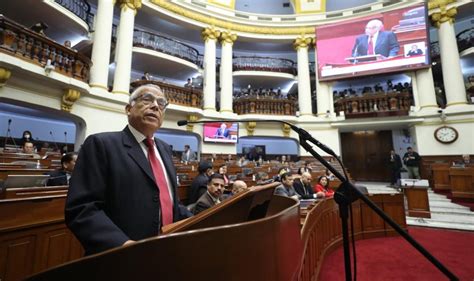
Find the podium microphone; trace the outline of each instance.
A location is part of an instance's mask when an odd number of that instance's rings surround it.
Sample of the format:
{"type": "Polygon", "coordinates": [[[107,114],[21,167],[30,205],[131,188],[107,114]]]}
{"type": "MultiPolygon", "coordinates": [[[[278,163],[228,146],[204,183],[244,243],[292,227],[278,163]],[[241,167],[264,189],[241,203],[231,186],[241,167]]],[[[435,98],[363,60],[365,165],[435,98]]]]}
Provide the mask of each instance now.
{"type": "Polygon", "coordinates": [[[296,126],[288,122],[279,120],[275,120],[249,119],[235,120],[237,119],[228,119],[226,120],[205,120],[195,121],[179,120],[177,123],[178,126],[182,126],[190,124],[218,123],[233,122],[233,123],[238,122],[246,122],[269,123],[279,123],[287,125],[301,137],[305,140],[308,140],[315,144],[316,146],[330,155],[338,158],[337,154],[331,149],[311,136],[308,132],[303,129],[296,126]]]}
{"type": "Polygon", "coordinates": [[[48,132],[50,133],[52,140],[55,146],[56,150],[59,150],[58,146],[54,138],[54,136],[52,132],[53,131],[48,132]]]}
{"type": "Polygon", "coordinates": [[[65,153],[69,152],[68,151],[67,140],[67,131],[64,131],[65,141],[65,153]]]}
{"type": "Polygon", "coordinates": [[[15,149],[17,149],[16,146],[17,146],[14,138],[12,137],[11,132],[10,125],[11,127],[12,119],[8,119],[7,132],[6,132],[4,144],[4,148],[6,148],[8,139],[9,138],[11,139],[13,144],[15,147],[15,149]]]}

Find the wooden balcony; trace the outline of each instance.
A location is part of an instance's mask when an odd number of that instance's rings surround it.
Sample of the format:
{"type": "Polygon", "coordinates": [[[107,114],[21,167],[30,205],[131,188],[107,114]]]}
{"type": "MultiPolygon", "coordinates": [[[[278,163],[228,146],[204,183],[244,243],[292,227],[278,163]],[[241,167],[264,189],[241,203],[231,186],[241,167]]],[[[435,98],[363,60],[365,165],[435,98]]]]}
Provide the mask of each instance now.
{"type": "Polygon", "coordinates": [[[47,37],[33,31],[5,17],[0,15],[0,52],[14,56],[28,62],[44,67],[48,64],[48,60],[50,65],[55,67],[52,71],[74,78],[75,78],[87,83],[92,62],[89,58],[73,49],[64,46],[47,37]]]}
{"type": "Polygon", "coordinates": [[[189,107],[202,108],[202,99],[203,95],[201,90],[193,88],[189,88],[181,87],[152,80],[139,80],[131,83],[130,85],[132,89],[147,84],[153,84],[159,86],[165,94],[168,101],[172,104],[180,105],[189,107]]]}
{"type": "Polygon", "coordinates": [[[294,101],[283,99],[269,99],[247,98],[240,98],[233,101],[234,107],[234,112],[240,115],[249,114],[275,115],[295,115],[296,111],[296,106],[294,101]]]}
{"type": "Polygon", "coordinates": [[[407,116],[410,108],[413,104],[413,99],[411,93],[407,92],[400,93],[398,92],[387,93],[380,92],[373,94],[366,94],[363,96],[339,98],[334,105],[336,113],[343,111],[347,119],[348,118],[367,118],[395,116],[407,116]]]}

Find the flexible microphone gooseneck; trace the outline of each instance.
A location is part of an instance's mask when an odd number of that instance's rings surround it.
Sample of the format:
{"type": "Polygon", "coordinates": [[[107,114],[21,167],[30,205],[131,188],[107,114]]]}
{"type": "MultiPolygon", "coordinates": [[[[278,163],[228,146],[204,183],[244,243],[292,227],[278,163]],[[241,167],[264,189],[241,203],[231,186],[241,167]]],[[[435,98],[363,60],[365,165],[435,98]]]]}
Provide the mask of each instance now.
{"type": "Polygon", "coordinates": [[[59,150],[58,146],[54,138],[54,136],[52,132],[53,131],[48,132],[50,133],[52,140],[55,146],[56,150],[59,150]]]}

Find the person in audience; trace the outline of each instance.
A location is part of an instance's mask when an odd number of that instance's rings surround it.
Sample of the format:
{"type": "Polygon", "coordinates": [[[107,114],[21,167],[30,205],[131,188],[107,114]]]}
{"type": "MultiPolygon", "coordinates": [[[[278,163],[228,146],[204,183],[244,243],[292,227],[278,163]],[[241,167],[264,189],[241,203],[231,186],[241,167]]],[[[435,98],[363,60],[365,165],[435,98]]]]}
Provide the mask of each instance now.
{"type": "Polygon", "coordinates": [[[188,204],[193,204],[206,192],[207,188],[207,184],[210,176],[214,174],[212,163],[207,161],[200,161],[198,169],[199,174],[192,182],[188,192],[188,204]]]}
{"type": "Polygon", "coordinates": [[[423,55],[423,51],[421,49],[420,50],[416,44],[414,44],[410,47],[412,48],[408,51],[407,56],[423,55]]]}
{"type": "Polygon", "coordinates": [[[193,86],[191,78],[188,78],[187,80],[187,84],[186,82],[184,86],[186,88],[192,88],[193,86]]]}
{"type": "Polygon", "coordinates": [[[400,156],[393,150],[390,151],[389,165],[391,172],[391,177],[390,186],[395,186],[398,182],[401,177],[401,173],[400,173],[402,166],[402,162],[400,156]]]}
{"type": "Polygon", "coordinates": [[[265,172],[261,172],[263,171],[256,173],[255,180],[257,185],[264,185],[270,183],[271,183],[275,180],[269,178],[269,175],[265,172]]]}
{"type": "Polygon", "coordinates": [[[42,157],[36,153],[35,152],[35,148],[33,142],[29,141],[25,141],[22,148],[22,153],[30,155],[35,159],[39,159],[42,157]]]}
{"type": "Polygon", "coordinates": [[[295,190],[293,186],[293,175],[289,172],[285,172],[287,173],[283,173],[280,177],[281,184],[276,187],[274,193],[276,195],[295,198],[296,199],[300,198],[299,197],[295,190]]]}
{"type": "Polygon", "coordinates": [[[464,154],[462,155],[463,161],[462,160],[463,164],[468,165],[472,164],[473,163],[471,159],[470,160],[470,155],[468,154],[464,154]]]}
{"type": "Polygon", "coordinates": [[[241,156],[237,162],[237,164],[239,167],[243,167],[247,165],[250,162],[244,157],[246,156],[241,156]]]}
{"type": "Polygon", "coordinates": [[[407,168],[408,172],[408,177],[411,179],[420,179],[419,169],[419,165],[421,160],[421,158],[417,152],[413,151],[412,147],[408,147],[406,152],[403,158],[403,161],[407,168]]]}
{"type": "Polygon", "coordinates": [[[300,197],[302,199],[311,199],[315,198],[313,189],[311,185],[312,177],[310,173],[308,172],[303,172],[300,178],[295,179],[293,183],[293,186],[296,192],[300,197]]]}
{"type": "Polygon", "coordinates": [[[198,199],[194,208],[194,213],[195,215],[216,205],[221,203],[221,197],[223,193],[224,189],[224,180],[221,174],[212,174],[209,178],[207,185],[207,192],[201,195],[199,199],[198,199]]]}
{"type": "Polygon", "coordinates": [[[218,172],[221,176],[222,175],[223,178],[225,183],[225,186],[228,186],[230,182],[230,181],[227,175],[227,168],[226,164],[223,164],[219,167],[218,172]]]}
{"type": "Polygon", "coordinates": [[[33,141],[33,137],[31,132],[29,130],[25,130],[22,134],[22,141],[23,143],[27,142],[31,142],[33,141]]]}
{"type": "Polygon", "coordinates": [[[216,132],[214,136],[214,138],[222,138],[226,139],[230,138],[230,131],[225,123],[221,123],[220,127],[216,130],[216,132]]]}
{"type": "Polygon", "coordinates": [[[325,176],[320,176],[318,179],[318,181],[315,187],[316,197],[319,198],[330,198],[334,196],[334,189],[333,191],[330,187],[329,189],[329,181],[327,177],[325,176]]]}
{"type": "Polygon", "coordinates": [[[45,31],[48,27],[49,26],[45,23],[43,22],[39,22],[30,27],[30,29],[44,36],[46,36],[45,31]]]}
{"type": "Polygon", "coordinates": [[[64,46],[68,48],[72,48],[72,44],[70,40],[66,40],[64,43],[64,46]]]}
{"type": "Polygon", "coordinates": [[[384,27],[382,21],[377,19],[373,19],[368,22],[365,28],[365,34],[361,35],[357,37],[352,50],[352,57],[371,55],[375,55],[380,54],[384,58],[397,56],[398,52],[400,48],[396,35],[391,31],[384,31],[384,27]]]}
{"type": "Polygon", "coordinates": [[[77,153],[73,152],[69,153],[67,153],[62,156],[61,161],[61,168],[57,170],[50,173],[50,177],[47,182],[48,187],[49,186],[53,186],[68,185],[75,166],[77,158],[77,153]]]}
{"type": "Polygon", "coordinates": [[[184,150],[181,157],[181,161],[186,163],[191,161],[195,161],[196,159],[195,153],[191,150],[189,145],[186,144],[184,147],[184,150]]]}
{"type": "Polygon", "coordinates": [[[248,189],[247,185],[244,181],[240,180],[236,180],[232,185],[232,195],[234,195],[244,191],[248,189]]]}
{"type": "Polygon", "coordinates": [[[192,215],[186,208],[178,203],[176,173],[168,144],[154,137],[154,133],[162,126],[168,102],[160,87],[150,84],[139,86],[133,91],[125,108],[125,112],[128,118],[128,124],[122,131],[94,134],[87,137],[79,153],[73,175],[71,179],[65,207],[65,223],[82,244],[86,255],[94,254],[116,247],[129,244],[135,241],[159,235],[161,227],[192,215]]]}
{"type": "Polygon", "coordinates": [[[329,181],[334,180],[335,178],[334,174],[328,169],[325,169],[325,175],[329,181]]]}
{"type": "Polygon", "coordinates": [[[145,80],[150,81],[152,80],[151,74],[150,76],[149,72],[144,72],[144,74],[141,78],[141,80],[145,80]]]}

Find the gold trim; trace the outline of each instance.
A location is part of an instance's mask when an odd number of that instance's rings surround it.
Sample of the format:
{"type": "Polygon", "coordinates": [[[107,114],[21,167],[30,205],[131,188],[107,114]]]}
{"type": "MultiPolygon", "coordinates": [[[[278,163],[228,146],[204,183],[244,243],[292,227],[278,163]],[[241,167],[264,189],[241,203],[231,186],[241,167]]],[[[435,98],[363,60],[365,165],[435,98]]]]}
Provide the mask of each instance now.
{"type": "Polygon", "coordinates": [[[104,89],[108,91],[108,87],[105,86],[100,84],[89,84],[90,87],[96,88],[100,88],[104,89]]]}
{"type": "Polygon", "coordinates": [[[112,91],[113,94],[124,94],[128,96],[130,95],[130,93],[123,91],[112,91]]]}
{"type": "Polygon", "coordinates": [[[302,34],[296,38],[293,44],[293,46],[295,50],[299,50],[301,48],[308,48],[311,44],[313,40],[311,37],[306,37],[306,35],[304,34],[302,34]]]}
{"type": "MultiPolygon", "coordinates": [[[[189,114],[187,117],[187,121],[195,122],[195,120],[196,122],[199,118],[200,117],[194,114],[189,114]]],[[[193,132],[194,124],[187,124],[186,126],[186,130],[190,132],[193,132]]]]}
{"type": "Polygon", "coordinates": [[[142,7],[142,0],[117,0],[117,4],[119,5],[121,9],[128,8],[135,11],[135,13],[138,12],[136,11],[142,7]]]}
{"type": "Polygon", "coordinates": [[[5,68],[0,68],[0,87],[3,87],[11,76],[11,71],[9,69],[5,68]]]}
{"type": "Polygon", "coordinates": [[[73,106],[75,102],[79,99],[81,94],[80,93],[78,90],[70,89],[66,89],[65,92],[62,97],[61,106],[61,110],[69,112],[71,112],[73,106]]]}
{"type": "Polygon", "coordinates": [[[194,11],[189,11],[177,5],[166,0],[150,0],[150,2],[160,7],[178,15],[203,23],[218,27],[227,30],[231,30],[241,32],[258,34],[275,35],[287,35],[310,34],[314,34],[315,26],[307,27],[300,27],[296,28],[280,27],[281,28],[273,27],[266,27],[237,24],[215,18],[208,15],[200,14],[194,11]]]}
{"type": "Polygon", "coordinates": [[[308,10],[302,11],[301,8],[301,1],[303,0],[292,0],[292,1],[294,5],[295,14],[307,14],[320,13],[324,13],[326,10],[326,0],[320,0],[321,2],[321,9],[317,10],[308,10]]]}
{"type": "Polygon", "coordinates": [[[291,128],[290,127],[288,124],[283,123],[282,126],[283,136],[286,137],[290,137],[291,128]]]}
{"type": "Polygon", "coordinates": [[[467,102],[452,102],[454,103],[450,103],[446,104],[446,108],[447,107],[455,105],[458,105],[467,104],[467,102]]]}
{"type": "Polygon", "coordinates": [[[225,32],[221,32],[219,39],[220,39],[221,44],[225,43],[224,42],[231,45],[237,40],[238,36],[230,31],[223,31],[225,32]]]}
{"type": "Polygon", "coordinates": [[[201,33],[201,38],[206,42],[209,40],[217,40],[219,37],[221,33],[220,31],[216,30],[214,26],[209,27],[205,28],[204,28],[201,33]]]}
{"type": "Polygon", "coordinates": [[[447,9],[447,5],[451,3],[456,2],[456,0],[435,0],[437,1],[430,2],[434,8],[439,8],[441,12],[432,13],[431,18],[433,25],[439,28],[441,24],[447,22],[453,24],[455,20],[455,17],[457,13],[457,9],[458,8],[454,7],[447,9]]]}
{"type": "Polygon", "coordinates": [[[257,123],[255,122],[247,122],[246,126],[247,134],[248,136],[252,136],[254,135],[254,131],[256,127],[257,123]]]}
{"type": "Polygon", "coordinates": [[[235,10],[235,0],[231,0],[231,1],[230,5],[226,5],[215,0],[208,0],[208,3],[223,7],[230,9],[235,10]]]}

